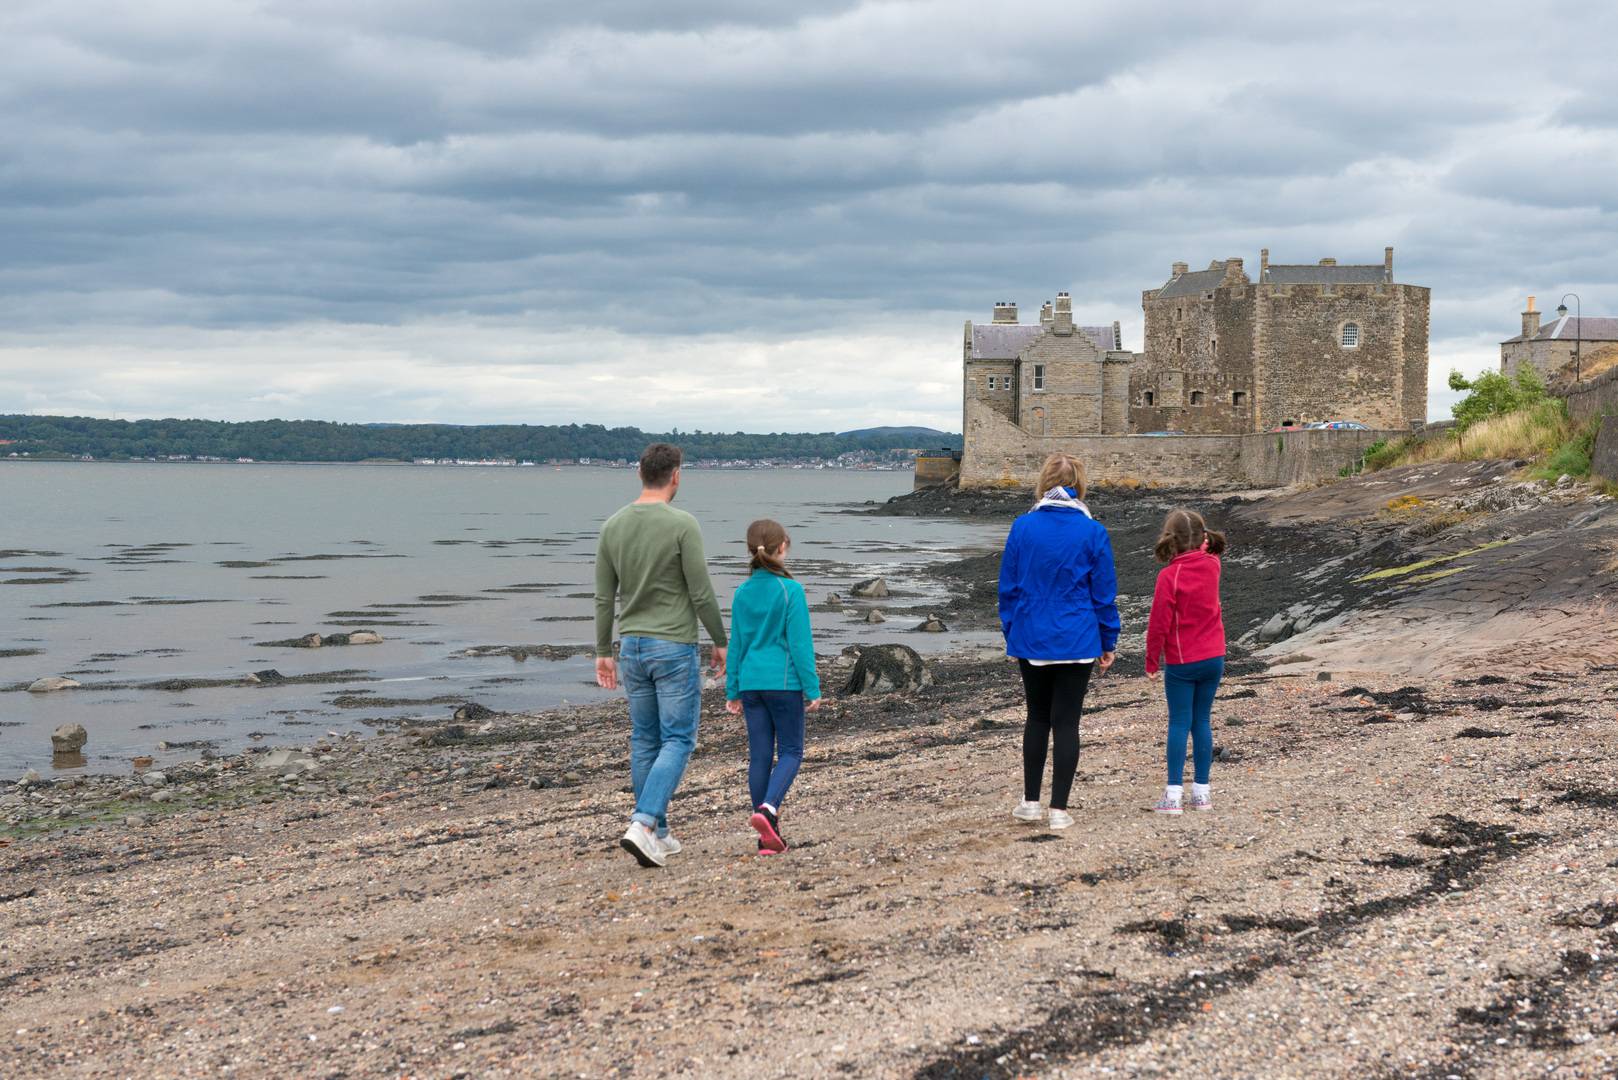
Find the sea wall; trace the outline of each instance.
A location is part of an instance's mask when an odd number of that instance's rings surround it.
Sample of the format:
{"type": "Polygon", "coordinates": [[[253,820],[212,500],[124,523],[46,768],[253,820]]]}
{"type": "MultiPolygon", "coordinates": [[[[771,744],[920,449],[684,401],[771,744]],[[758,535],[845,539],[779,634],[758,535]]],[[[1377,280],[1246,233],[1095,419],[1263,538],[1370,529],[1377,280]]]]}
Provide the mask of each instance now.
{"type": "Polygon", "coordinates": [[[947,482],[960,471],[960,460],[951,454],[922,454],[915,458],[914,488],[918,489],[947,482]]]}
{"type": "Polygon", "coordinates": [[[1337,475],[1376,441],[1401,437],[1409,432],[1319,430],[1239,435],[1192,435],[1178,436],[1096,435],[1040,438],[1031,435],[992,410],[976,408],[969,402],[966,418],[966,450],[961,467],[962,488],[1031,484],[1046,456],[1059,450],[1076,455],[1084,464],[1091,484],[1141,484],[1172,487],[1269,487],[1316,482],[1337,475]]]}
{"type": "Polygon", "coordinates": [[[1606,414],[1618,414],[1618,366],[1570,388],[1565,393],[1569,417],[1576,421],[1584,422],[1596,416],[1606,414]]]}

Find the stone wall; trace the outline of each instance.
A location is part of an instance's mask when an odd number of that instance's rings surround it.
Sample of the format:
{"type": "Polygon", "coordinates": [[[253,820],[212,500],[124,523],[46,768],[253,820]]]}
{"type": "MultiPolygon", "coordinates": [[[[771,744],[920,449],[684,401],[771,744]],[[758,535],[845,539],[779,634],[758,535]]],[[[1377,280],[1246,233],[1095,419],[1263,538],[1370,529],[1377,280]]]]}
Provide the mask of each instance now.
{"type": "Polygon", "coordinates": [[[1618,483],[1618,419],[1608,416],[1602,420],[1602,426],[1598,432],[1593,454],[1591,470],[1593,475],[1613,483],[1618,483]]]}
{"type": "Polygon", "coordinates": [[[1618,368],[1613,368],[1596,377],[1568,389],[1565,393],[1569,417],[1575,421],[1586,422],[1596,416],[1607,414],[1618,414],[1618,368]]]}
{"type": "Polygon", "coordinates": [[[1270,434],[1170,436],[1098,435],[1034,437],[988,408],[972,402],[967,409],[966,452],[962,462],[961,483],[962,488],[1004,485],[1030,486],[1047,455],[1058,450],[1075,454],[1083,461],[1092,484],[1135,483],[1169,487],[1265,487],[1314,482],[1336,475],[1376,440],[1406,434],[1408,429],[1395,432],[1320,430],[1270,434]]]}
{"type": "Polygon", "coordinates": [[[914,487],[918,489],[947,482],[960,472],[960,460],[953,455],[947,454],[920,454],[915,459],[914,487]]]}

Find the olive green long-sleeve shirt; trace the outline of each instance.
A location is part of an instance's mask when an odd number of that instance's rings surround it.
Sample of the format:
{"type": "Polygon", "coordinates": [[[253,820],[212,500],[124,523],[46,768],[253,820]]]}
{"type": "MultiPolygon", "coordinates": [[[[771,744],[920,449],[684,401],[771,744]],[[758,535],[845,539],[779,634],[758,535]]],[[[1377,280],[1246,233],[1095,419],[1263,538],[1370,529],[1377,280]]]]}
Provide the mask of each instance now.
{"type": "Polygon", "coordinates": [[[694,517],[663,502],[633,503],[613,514],[602,527],[596,563],[596,656],[611,657],[615,600],[622,597],[618,609],[618,628],[621,636],[641,636],[688,644],[697,644],[699,617],[716,646],[725,647],[727,640],[719,607],[706,567],[700,527],[694,517]]]}

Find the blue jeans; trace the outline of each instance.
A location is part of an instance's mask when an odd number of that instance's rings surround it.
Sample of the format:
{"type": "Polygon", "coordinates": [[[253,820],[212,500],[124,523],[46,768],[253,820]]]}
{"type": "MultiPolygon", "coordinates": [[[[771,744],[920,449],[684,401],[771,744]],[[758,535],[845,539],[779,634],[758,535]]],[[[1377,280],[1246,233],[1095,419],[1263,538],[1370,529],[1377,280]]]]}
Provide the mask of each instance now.
{"type": "Polygon", "coordinates": [[[801,765],[805,730],[805,700],[801,691],[742,691],[741,698],[748,734],[750,758],[748,777],[752,805],[756,808],[767,803],[779,812],[783,800],[801,765]]]}
{"type": "Polygon", "coordinates": [[[668,834],[667,809],[695,747],[700,714],[702,686],[698,646],[642,637],[623,637],[618,667],[628,698],[631,727],[630,740],[632,784],[637,806],[632,819],[656,830],[659,836],[668,834]]]}
{"type": "Polygon", "coordinates": [[[1188,734],[1192,743],[1195,783],[1208,784],[1213,753],[1211,722],[1211,708],[1224,671],[1224,657],[1216,657],[1186,664],[1164,666],[1164,685],[1169,714],[1167,749],[1168,784],[1182,786],[1188,734]]]}

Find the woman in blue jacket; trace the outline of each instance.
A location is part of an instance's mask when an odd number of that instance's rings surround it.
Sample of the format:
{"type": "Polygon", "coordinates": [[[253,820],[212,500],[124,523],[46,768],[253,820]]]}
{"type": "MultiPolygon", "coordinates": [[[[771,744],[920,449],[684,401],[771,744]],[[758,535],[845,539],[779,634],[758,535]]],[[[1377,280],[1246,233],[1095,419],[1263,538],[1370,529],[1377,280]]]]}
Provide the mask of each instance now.
{"type": "Polygon", "coordinates": [[[806,711],[817,711],[821,700],[807,601],[803,589],[784,568],[790,541],[782,525],[764,518],[750,524],[747,535],[752,573],[733,596],[731,642],[726,681],[727,708],[732,714],[745,713],[750,753],[749,786],[754,811],[749,822],[759,835],[759,854],[774,854],[787,850],[778,824],[781,804],[802,763],[806,711]]]}
{"type": "Polygon", "coordinates": [[[1055,740],[1049,823],[1054,830],[1072,826],[1068,801],[1079,758],[1079,720],[1092,670],[1111,667],[1120,630],[1113,554],[1106,529],[1093,519],[1084,501],[1085,477],[1080,461],[1061,452],[1048,457],[1036,483],[1036,506],[1013,523],[1003,553],[999,583],[999,609],[1008,655],[1018,661],[1025,688],[1027,716],[1023,742],[1024,800],[1012,813],[1019,821],[1036,822],[1042,817],[1040,794],[1048,747],[1055,740]]]}

